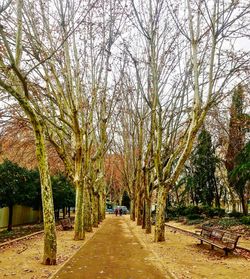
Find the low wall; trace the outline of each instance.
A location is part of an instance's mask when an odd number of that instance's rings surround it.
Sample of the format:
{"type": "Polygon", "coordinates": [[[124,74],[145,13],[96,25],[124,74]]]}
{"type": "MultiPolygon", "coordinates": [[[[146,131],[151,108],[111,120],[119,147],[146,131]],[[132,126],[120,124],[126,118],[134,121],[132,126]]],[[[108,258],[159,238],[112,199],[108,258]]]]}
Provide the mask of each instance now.
{"type": "MultiPolygon", "coordinates": [[[[34,210],[30,207],[23,206],[19,205],[15,205],[13,208],[13,225],[19,225],[37,222],[39,219],[40,214],[39,210],[34,210]]],[[[9,211],[7,207],[3,207],[5,208],[0,208],[0,228],[3,228],[8,226],[8,221],[9,211]]]]}

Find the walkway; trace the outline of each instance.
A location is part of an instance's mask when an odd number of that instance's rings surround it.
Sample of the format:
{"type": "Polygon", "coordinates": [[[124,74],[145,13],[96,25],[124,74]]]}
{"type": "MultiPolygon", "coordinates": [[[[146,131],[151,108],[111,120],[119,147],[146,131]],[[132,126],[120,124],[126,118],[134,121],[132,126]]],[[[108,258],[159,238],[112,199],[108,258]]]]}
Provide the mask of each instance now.
{"type": "Polygon", "coordinates": [[[109,216],[104,222],[99,230],[95,234],[76,254],[53,278],[56,279],[135,279],[161,279],[165,278],[159,269],[151,264],[150,261],[151,253],[143,248],[136,237],[132,235],[123,217],[109,216]]]}

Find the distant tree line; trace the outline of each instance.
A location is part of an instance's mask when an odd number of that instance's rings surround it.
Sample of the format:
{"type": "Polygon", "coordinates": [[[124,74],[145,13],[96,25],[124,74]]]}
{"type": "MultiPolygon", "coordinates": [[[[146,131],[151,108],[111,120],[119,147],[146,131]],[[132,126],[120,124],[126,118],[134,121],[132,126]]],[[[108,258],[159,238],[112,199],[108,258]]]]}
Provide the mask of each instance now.
{"type": "MultiPolygon", "coordinates": [[[[14,205],[19,205],[28,206],[38,210],[42,208],[40,179],[38,170],[34,169],[30,170],[6,159],[0,166],[0,207],[9,207],[8,227],[8,231],[12,230],[12,226],[13,210],[14,205]]],[[[64,215],[66,208],[74,206],[75,200],[75,190],[67,179],[61,172],[51,177],[53,192],[53,197],[55,213],[57,218],[59,217],[59,210],[63,209],[64,215]]]]}

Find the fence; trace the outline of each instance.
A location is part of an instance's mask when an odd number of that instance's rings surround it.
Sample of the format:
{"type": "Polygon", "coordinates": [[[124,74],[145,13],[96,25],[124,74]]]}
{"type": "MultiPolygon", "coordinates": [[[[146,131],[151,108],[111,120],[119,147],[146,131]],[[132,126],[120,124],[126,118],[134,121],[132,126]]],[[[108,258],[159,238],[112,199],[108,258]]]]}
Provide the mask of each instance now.
{"type": "MultiPolygon", "coordinates": [[[[41,218],[41,212],[38,210],[33,210],[33,208],[19,205],[15,205],[13,209],[13,221],[12,221],[14,226],[16,225],[20,225],[25,224],[34,223],[40,220],[41,218]]],[[[0,208],[0,228],[3,228],[8,226],[8,221],[9,211],[7,207],[3,207],[5,208],[0,208]]]]}

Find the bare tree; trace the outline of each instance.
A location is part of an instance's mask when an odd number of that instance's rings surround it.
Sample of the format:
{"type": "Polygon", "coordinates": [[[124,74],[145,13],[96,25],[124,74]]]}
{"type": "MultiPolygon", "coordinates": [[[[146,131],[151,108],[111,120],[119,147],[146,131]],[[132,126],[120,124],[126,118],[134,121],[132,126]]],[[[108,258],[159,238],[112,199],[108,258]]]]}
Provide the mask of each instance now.
{"type": "Polygon", "coordinates": [[[56,251],[57,247],[56,242],[56,235],[53,204],[52,191],[47,156],[45,138],[45,128],[42,119],[36,110],[30,96],[33,92],[29,84],[29,80],[24,72],[26,71],[23,53],[23,1],[16,1],[16,6],[12,6],[9,2],[6,6],[7,10],[2,12],[2,23],[4,17],[8,16],[9,9],[16,13],[16,20],[12,24],[14,28],[14,32],[9,34],[8,26],[1,25],[0,31],[1,43],[2,47],[1,50],[2,54],[0,59],[1,69],[0,85],[3,90],[15,98],[27,116],[32,126],[34,133],[36,148],[36,155],[38,163],[40,175],[43,208],[44,228],[44,248],[43,263],[47,265],[54,265],[56,262],[56,251]]]}

